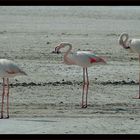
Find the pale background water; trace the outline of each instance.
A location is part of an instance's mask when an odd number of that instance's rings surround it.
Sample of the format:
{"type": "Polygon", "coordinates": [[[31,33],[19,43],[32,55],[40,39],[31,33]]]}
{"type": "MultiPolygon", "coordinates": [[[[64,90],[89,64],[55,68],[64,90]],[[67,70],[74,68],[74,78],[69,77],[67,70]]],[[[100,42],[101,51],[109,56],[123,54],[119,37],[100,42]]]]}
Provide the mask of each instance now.
{"type": "Polygon", "coordinates": [[[2,6],[0,8],[0,18],[1,22],[0,27],[1,30],[14,31],[15,29],[20,32],[29,31],[27,32],[36,31],[40,32],[42,31],[46,32],[52,30],[56,30],[60,32],[61,32],[62,29],[66,31],[73,32],[71,31],[75,30],[79,31],[79,33],[85,33],[89,32],[95,34],[93,35],[100,34],[115,33],[119,33],[123,31],[128,31],[132,34],[136,34],[139,30],[140,11],[140,7],[138,6],[9,6],[11,7],[7,6],[6,7],[2,6]]]}
{"type": "Polygon", "coordinates": [[[3,45],[8,46],[13,46],[11,45],[24,48],[27,44],[31,48],[35,42],[41,41],[39,42],[41,43],[45,40],[43,40],[43,35],[49,36],[46,40],[48,40],[54,44],[61,41],[71,41],[75,45],[79,44],[78,48],[82,47],[83,41],[85,44],[92,40],[91,46],[92,44],[98,47],[112,45],[117,44],[116,38],[120,33],[124,32],[128,32],[132,36],[139,37],[140,23],[140,6],[0,6],[0,29],[1,33],[0,42],[5,44],[1,45],[1,48],[3,45]],[[66,36],[64,35],[74,35],[72,36],[66,36]],[[31,35],[37,35],[34,37],[31,35]],[[4,32],[5,34],[1,34],[4,32]],[[51,39],[49,38],[51,35],[51,39]],[[81,37],[81,39],[78,38],[81,37]]]}

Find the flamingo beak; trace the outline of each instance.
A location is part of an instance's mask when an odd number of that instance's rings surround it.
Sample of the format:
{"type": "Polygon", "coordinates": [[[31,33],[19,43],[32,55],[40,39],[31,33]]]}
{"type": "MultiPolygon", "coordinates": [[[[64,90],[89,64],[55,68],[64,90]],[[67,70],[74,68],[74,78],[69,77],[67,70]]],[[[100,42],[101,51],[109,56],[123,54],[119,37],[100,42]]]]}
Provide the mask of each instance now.
{"type": "Polygon", "coordinates": [[[64,46],[60,44],[61,45],[56,46],[55,49],[54,53],[57,53],[58,54],[62,52],[58,50],[60,50],[60,49],[64,47],[64,46]]]}
{"type": "Polygon", "coordinates": [[[60,53],[59,48],[59,46],[56,46],[54,51],[51,52],[53,53],[55,53],[59,54],[60,53]]]}
{"type": "Polygon", "coordinates": [[[60,50],[59,52],[60,46],[57,46],[56,48],[55,46],[55,52],[58,54],[62,52],[60,50]]]}
{"type": "Polygon", "coordinates": [[[55,47],[55,52],[58,53],[58,46],[55,47]]]}

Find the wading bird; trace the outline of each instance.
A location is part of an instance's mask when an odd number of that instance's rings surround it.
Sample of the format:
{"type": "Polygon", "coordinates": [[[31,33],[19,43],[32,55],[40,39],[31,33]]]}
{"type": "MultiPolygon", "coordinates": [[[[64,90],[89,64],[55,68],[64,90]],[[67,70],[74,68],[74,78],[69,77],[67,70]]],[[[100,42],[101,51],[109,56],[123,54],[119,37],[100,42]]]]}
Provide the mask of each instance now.
{"type": "Polygon", "coordinates": [[[95,55],[93,51],[81,51],[71,52],[72,48],[72,45],[71,44],[66,42],[64,42],[60,43],[56,48],[55,46],[55,51],[56,53],[60,53],[59,49],[66,47],[64,46],[68,46],[68,49],[64,55],[64,63],[68,65],[77,65],[82,67],[83,69],[83,84],[82,101],[82,108],[86,108],[87,106],[87,99],[89,84],[88,73],[87,68],[94,65],[95,64],[99,63],[106,64],[105,60],[102,58],[96,55],[95,55]]]}
{"type": "Polygon", "coordinates": [[[5,59],[0,59],[0,77],[3,78],[3,90],[2,95],[1,110],[1,114],[0,119],[4,118],[3,114],[4,114],[4,109],[3,111],[4,105],[4,97],[7,96],[6,106],[7,108],[7,116],[5,118],[9,118],[9,78],[14,77],[20,75],[28,75],[18,67],[13,61],[5,59]]]}
{"type": "MultiPolygon", "coordinates": [[[[122,33],[119,38],[119,45],[123,47],[123,48],[131,51],[132,52],[139,54],[139,64],[140,62],[140,39],[129,39],[129,35],[126,33],[122,33]]],[[[138,97],[134,97],[140,99],[140,72],[139,75],[139,96],[138,97]]]]}

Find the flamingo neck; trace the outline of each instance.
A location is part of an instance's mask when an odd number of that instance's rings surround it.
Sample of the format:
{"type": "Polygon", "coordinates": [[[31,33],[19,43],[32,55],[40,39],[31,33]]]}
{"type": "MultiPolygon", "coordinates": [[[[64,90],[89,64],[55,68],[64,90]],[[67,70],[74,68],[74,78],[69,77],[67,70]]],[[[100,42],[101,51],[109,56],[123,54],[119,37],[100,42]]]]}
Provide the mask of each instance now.
{"type": "Polygon", "coordinates": [[[72,45],[68,43],[64,45],[69,47],[64,56],[64,57],[68,57],[66,56],[71,52],[72,48],[72,45]]]}
{"type": "Polygon", "coordinates": [[[126,49],[130,49],[131,48],[127,45],[128,39],[129,38],[128,34],[124,33],[119,37],[119,43],[122,47],[126,49]]]}
{"type": "Polygon", "coordinates": [[[64,45],[69,47],[65,54],[64,55],[64,63],[69,64],[69,65],[74,64],[70,58],[68,56],[72,49],[72,45],[68,43],[64,45]]]}

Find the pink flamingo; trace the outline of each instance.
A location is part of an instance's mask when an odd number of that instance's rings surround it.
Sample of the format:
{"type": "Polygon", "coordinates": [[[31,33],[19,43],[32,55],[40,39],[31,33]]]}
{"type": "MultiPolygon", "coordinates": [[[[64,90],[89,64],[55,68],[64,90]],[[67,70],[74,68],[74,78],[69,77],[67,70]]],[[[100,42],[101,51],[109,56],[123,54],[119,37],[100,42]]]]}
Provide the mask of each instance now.
{"type": "Polygon", "coordinates": [[[28,75],[18,67],[13,61],[5,59],[0,59],[0,77],[4,78],[3,79],[3,91],[2,95],[1,110],[1,114],[0,119],[4,118],[3,113],[4,111],[3,112],[4,104],[4,97],[7,96],[7,116],[5,118],[9,118],[9,79],[10,77],[14,77],[20,75],[28,75]]]}
{"type": "Polygon", "coordinates": [[[101,63],[104,64],[106,63],[104,59],[94,54],[93,51],[83,51],[71,52],[72,48],[72,45],[70,43],[64,42],[62,43],[61,43],[56,47],[55,48],[56,53],[57,53],[61,52],[59,51],[60,49],[66,47],[64,46],[69,46],[69,47],[65,54],[64,55],[64,63],[68,65],[77,65],[82,67],[83,69],[83,84],[82,101],[82,108],[86,108],[87,106],[87,99],[89,84],[88,74],[87,67],[93,66],[93,64],[101,63]]]}
{"type": "MultiPolygon", "coordinates": [[[[119,38],[119,45],[123,47],[123,48],[132,51],[130,52],[138,53],[139,55],[139,62],[140,64],[140,39],[129,39],[129,35],[126,33],[122,33],[119,38]]],[[[139,75],[139,96],[137,97],[134,98],[140,99],[140,72],[139,75]]]]}

